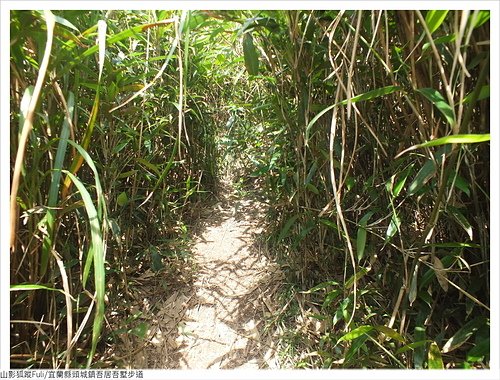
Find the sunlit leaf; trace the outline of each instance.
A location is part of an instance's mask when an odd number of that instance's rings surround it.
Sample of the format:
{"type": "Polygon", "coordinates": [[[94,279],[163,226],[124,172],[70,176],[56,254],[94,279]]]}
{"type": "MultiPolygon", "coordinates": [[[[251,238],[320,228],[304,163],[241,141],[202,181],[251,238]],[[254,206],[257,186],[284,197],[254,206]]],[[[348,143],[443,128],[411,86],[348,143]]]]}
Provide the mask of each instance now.
{"type": "MultiPolygon", "coordinates": [[[[20,284],[10,285],[10,291],[25,291],[42,290],[53,291],[61,293],[65,295],[67,294],[63,291],[63,290],[40,284],[36,284],[22,283],[24,284],[20,284]]],[[[69,295],[72,300],[77,301],[70,295],[69,295]]]]}
{"type": "Polygon", "coordinates": [[[467,234],[469,236],[470,240],[473,240],[473,229],[471,225],[463,213],[457,208],[448,205],[447,209],[448,213],[451,214],[458,223],[464,230],[467,234]]]}
{"type": "Polygon", "coordinates": [[[105,21],[103,20],[99,20],[98,23],[98,36],[99,58],[99,81],[101,80],[102,72],[103,72],[104,62],[106,50],[106,33],[107,25],[105,21]]]}
{"type": "MultiPolygon", "coordinates": [[[[451,42],[455,41],[456,37],[455,34],[449,34],[451,35],[442,36],[437,38],[433,41],[435,46],[441,45],[442,44],[451,42]]],[[[430,42],[427,42],[423,44],[422,48],[422,52],[430,48],[431,44],[430,42]]]]}
{"type": "Polygon", "coordinates": [[[438,29],[445,19],[449,11],[447,10],[429,10],[426,15],[425,20],[431,34],[438,29]]]}
{"type": "Polygon", "coordinates": [[[364,325],[366,326],[361,326],[357,328],[342,336],[338,341],[349,341],[357,338],[374,330],[373,326],[364,325]]]}
{"type": "Polygon", "coordinates": [[[419,341],[405,345],[396,350],[396,354],[400,354],[410,350],[413,350],[417,348],[425,346],[429,343],[433,341],[431,340],[421,340],[423,341],[419,341]]]}
{"type": "Polygon", "coordinates": [[[460,134],[447,136],[429,141],[418,145],[419,148],[428,147],[438,146],[448,144],[466,144],[479,143],[483,142],[490,141],[490,133],[486,134],[460,134]]]}
{"type": "Polygon", "coordinates": [[[397,197],[400,193],[404,186],[408,177],[412,170],[414,165],[414,163],[412,163],[409,167],[404,170],[398,177],[397,181],[392,190],[392,193],[393,197],[397,197]]]}
{"type": "Polygon", "coordinates": [[[319,290],[325,289],[325,288],[333,286],[338,286],[339,284],[338,282],[334,281],[327,281],[321,283],[306,291],[300,292],[305,294],[317,292],[319,290]]]}
{"type": "Polygon", "coordinates": [[[464,325],[447,341],[442,350],[443,353],[447,353],[452,351],[458,348],[464,344],[480,327],[487,325],[488,319],[483,316],[478,316],[464,325]]]}
{"type": "Polygon", "coordinates": [[[353,103],[375,99],[384,96],[391,94],[402,89],[400,86],[388,86],[376,89],[375,89],[359,95],[353,97],[349,99],[346,99],[340,102],[339,105],[346,105],[349,101],[353,103]]]}
{"type": "Polygon", "coordinates": [[[476,28],[482,25],[487,22],[490,18],[490,11],[488,10],[481,10],[476,13],[478,14],[472,13],[469,17],[469,22],[471,22],[474,28],[476,28]]]}
{"type": "Polygon", "coordinates": [[[398,231],[401,224],[401,221],[398,215],[394,214],[393,215],[389,225],[386,231],[386,240],[388,240],[392,238],[398,231]]]}
{"type": "Polygon", "coordinates": [[[415,264],[415,268],[411,278],[410,287],[408,295],[408,297],[410,305],[412,305],[416,299],[418,290],[418,273],[419,267],[418,262],[416,266],[415,264]]]}
{"type": "Polygon", "coordinates": [[[444,366],[440,350],[438,345],[434,342],[432,342],[429,349],[428,356],[428,368],[431,369],[442,369],[445,367],[444,366]]]}

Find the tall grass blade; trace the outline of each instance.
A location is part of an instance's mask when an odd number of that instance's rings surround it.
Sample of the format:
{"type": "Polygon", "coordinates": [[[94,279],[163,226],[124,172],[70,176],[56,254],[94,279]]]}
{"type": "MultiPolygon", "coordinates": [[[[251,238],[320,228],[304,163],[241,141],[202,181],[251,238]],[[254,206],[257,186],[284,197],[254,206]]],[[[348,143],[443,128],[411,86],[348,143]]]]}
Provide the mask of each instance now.
{"type": "Polygon", "coordinates": [[[67,102],[67,109],[68,113],[64,119],[61,131],[52,174],[47,205],[47,214],[41,224],[45,225],[46,233],[42,245],[42,250],[40,268],[40,277],[44,276],[46,272],[49,258],[55,236],[54,225],[55,227],[56,215],[55,208],[58,202],[58,198],[61,176],[61,170],[63,167],[67,146],[68,139],[70,134],[70,124],[73,117],[74,109],[74,94],[70,91],[67,102]]]}
{"type": "MultiPolygon", "coordinates": [[[[106,213],[105,202],[101,185],[98,172],[94,162],[87,152],[78,144],[68,139],[68,143],[75,147],[80,155],[84,159],[91,169],[94,175],[96,192],[97,196],[97,213],[99,220],[103,220],[103,226],[107,225],[104,222],[106,213]]],[[[82,276],[82,284],[85,289],[88,278],[94,257],[94,247],[92,244],[89,248],[85,261],[84,270],[82,276]]]]}
{"type": "Polygon", "coordinates": [[[91,243],[93,252],[94,264],[94,278],[96,310],[94,319],[92,335],[92,344],[91,349],[88,355],[87,367],[90,367],[101,333],[105,309],[104,301],[105,289],[104,244],[101,227],[101,222],[98,217],[97,211],[91,197],[84,184],[76,177],[68,171],[64,170],[64,172],[76,186],[83,200],[91,229],[91,243]]]}
{"type": "MultiPolygon", "coordinates": [[[[106,31],[107,25],[103,20],[99,20],[98,25],[98,42],[99,58],[98,62],[99,68],[98,80],[96,94],[87,127],[81,144],[84,149],[86,150],[90,143],[99,111],[100,100],[101,82],[106,49],[106,31]]],[[[83,163],[84,158],[80,155],[77,155],[73,160],[70,171],[74,174],[76,174],[83,163]]],[[[64,183],[63,198],[66,196],[71,182],[67,176],[64,183]]]]}

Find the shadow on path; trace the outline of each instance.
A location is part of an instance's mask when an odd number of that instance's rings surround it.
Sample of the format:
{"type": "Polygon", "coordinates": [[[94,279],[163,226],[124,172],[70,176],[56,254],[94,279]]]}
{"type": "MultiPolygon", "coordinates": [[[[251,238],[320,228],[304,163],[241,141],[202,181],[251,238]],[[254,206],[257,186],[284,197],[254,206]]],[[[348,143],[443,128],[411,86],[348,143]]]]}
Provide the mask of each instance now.
{"type": "Polygon", "coordinates": [[[268,259],[258,238],[262,231],[265,204],[251,196],[239,198],[231,194],[222,199],[210,209],[202,210],[203,216],[194,229],[193,243],[191,249],[194,261],[194,275],[192,283],[167,292],[168,298],[156,302],[156,309],[149,318],[149,340],[144,349],[131,357],[128,366],[136,368],[189,369],[278,368],[273,332],[266,323],[275,312],[273,299],[282,284],[283,276],[279,266],[268,259]]]}

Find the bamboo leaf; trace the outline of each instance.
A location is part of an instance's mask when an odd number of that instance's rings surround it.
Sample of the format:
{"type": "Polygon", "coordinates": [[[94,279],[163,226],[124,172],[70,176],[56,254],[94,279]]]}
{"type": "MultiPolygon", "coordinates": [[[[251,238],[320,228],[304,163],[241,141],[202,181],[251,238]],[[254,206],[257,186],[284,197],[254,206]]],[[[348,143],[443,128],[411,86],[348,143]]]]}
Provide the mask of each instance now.
{"type": "Polygon", "coordinates": [[[346,99],[340,102],[339,105],[346,105],[349,101],[352,103],[369,100],[375,99],[393,93],[402,89],[400,86],[386,86],[381,88],[375,89],[359,95],[353,97],[349,99],[346,99]]]}
{"type": "MultiPolygon", "coordinates": [[[[487,98],[489,98],[490,94],[490,85],[485,85],[481,87],[479,94],[476,100],[477,101],[487,98]]],[[[473,91],[466,96],[465,96],[462,102],[463,104],[467,104],[471,102],[474,96],[474,91],[473,91]]]]}
{"type": "Polygon", "coordinates": [[[412,343],[406,345],[401,347],[397,350],[396,351],[396,355],[406,352],[410,350],[415,350],[413,349],[418,348],[427,345],[427,343],[434,342],[431,340],[421,340],[423,341],[419,341],[412,343]]]}
{"type": "Polygon", "coordinates": [[[401,225],[401,221],[397,214],[393,214],[389,225],[386,231],[386,241],[387,241],[393,237],[399,229],[400,225],[401,225]]]}
{"type": "Polygon", "coordinates": [[[469,362],[478,362],[490,354],[490,338],[486,338],[479,341],[472,349],[467,352],[466,360],[469,362]]]}
{"type": "Polygon", "coordinates": [[[368,333],[374,330],[374,326],[365,325],[364,326],[360,326],[357,328],[342,336],[338,341],[338,342],[345,341],[350,341],[368,333]]]}
{"type": "Polygon", "coordinates": [[[316,186],[315,186],[311,183],[307,183],[305,186],[307,189],[317,195],[319,195],[320,192],[319,191],[316,186]]]}
{"type": "Polygon", "coordinates": [[[149,328],[149,326],[146,322],[142,322],[140,323],[130,331],[130,333],[142,339],[144,339],[145,338],[149,328]]]}
{"type": "Polygon", "coordinates": [[[363,216],[364,217],[360,220],[357,235],[356,245],[358,262],[364,257],[364,253],[366,244],[366,234],[367,236],[366,226],[369,219],[370,219],[374,212],[372,210],[363,216]]]}
{"type": "Polygon", "coordinates": [[[438,146],[448,144],[466,144],[479,143],[483,142],[490,141],[490,133],[486,134],[459,134],[447,136],[429,141],[421,144],[416,145],[418,148],[438,146]]]}
{"type": "Polygon", "coordinates": [[[258,27],[264,27],[273,32],[278,30],[279,26],[277,22],[273,18],[267,17],[253,17],[246,20],[243,24],[238,33],[240,34],[249,31],[253,30],[258,27]]]}
{"type": "Polygon", "coordinates": [[[391,338],[398,341],[403,343],[406,341],[404,337],[395,330],[386,326],[382,325],[377,325],[373,327],[378,331],[391,338]]]}
{"type": "Polygon", "coordinates": [[[99,20],[98,23],[98,40],[99,58],[98,63],[99,61],[99,71],[98,82],[102,81],[101,80],[104,64],[105,55],[106,49],[106,33],[107,25],[105,21],[103,20],[99,20]]]}
{"type": "Polygon", "coordinates": [[[344,287],[346,289],[351,288],[353,285],[355,281],[357,281],[356,282],[367,274],[369,270],[366,268],[361,268],[357,273],[353,275],[345,282],[344,287]]]}
{"type": "Polygon", "coordinates": [[[306,294],[317,292],[319,290],[324,289],[331,286],[338,286],[339,284],[338,282],[332,281],[327,281],[321,283],[306,291],[301,292],[301,293],[306,294]]]}
{"type": "Polygon", "coordinates": [[[432,342],[429,349],[428,356],[428,368],[431,369],[444,369],[444,366],[440,350],[438,345],[434,342],[432,342]]]}
{"type": "Polygon", "coordinates": [[[151,259],[151,268],[154,272],[158,272],[164,268],[164,265],[162,261],[162,258],[157,248],[152,246],[150,249],[151,259]]]}
{"type": "Polygon", "coordinates": [[[432,103],[440,111],[447,121],[451,126],[455,125],[456,121],[454,109],[447,103],[442,95],[436,90],[432,88],[423,88],[416,90],[420,93],[432,103]]]}
{"type": "Polygon", "coordinates": [[[464,230],[467,234],[469,236],[470,240],[473,240],[473,230],[471,225],[467,219],[461,211],[457,208],[448,205],[447,209],[448,213],[451,214],[458,223],[464,230]]]}
{"type": "Polygon", "coordinates": [[[117,204],[121,207],[122,207],[128,204],[129,200],[127,195],[126,192],[121,192],[117,198],[117,204]]]}
{"type": "Polygon", "coordinates": [[[351,346],[345,355],[345,362],[349,362],[353,359],[355,354],[364,346],[366,340],[368,339],[369,335],[363,334],[363,335],[359,337],[353,341],[351,346]]]}
{"type": "Polygon", "coordinates": [[[470,197],[470,188],[469,190],[470,185],[467,181],[456,172],[452,173],[451,173],[448,179],[448,185],[452,185],[452,184],[470,197]]]}
{"type": "MultiPolygon", "coordinates": [[[[26,291],[41,290],[54,291],[66,295],[66,293],[64,290],[55,288],[40,284],[36,284],[25,283],[21,284],[10,285],[10,291],[26,291]]],[[[69,295],[72,300],[77,301],[70,295],[69,295]]]]}
{"type": "Polygon", "coordinates": [[[285,224],[283,228],[280,233],[280,234],[277,240],[280,241],[287,237],[289,233],[289,231],[292,226],[296,221],[299,217],[298,213],[297,215],[292,216],[285,224]]]}
{"type": "MultiPolygon", "coordinates": [[[[455,41],[456,37],[455,34],[449,34],[451,35],[447,35],[439,37],[433,40],[435,46],[437,46],[445,43],[449,43],[455,41]]],[[[422,49],[422,53],[424,52],[431,47],[431,43],[429,42],[427,42],[423,44],[422,49]]]]}
{"type": "Polygon", "coordinates": [[[449,286],[447,279],[447,275],[442,262],[441,261],[437,256],[433,256],[432,263],[433,261],[433,268],[436,275],[438,281],[443,290],[447,293],[449,286]]]}
{"type": "Polygon", "coordinates": [[[419,267],[418,262],[411,277],[410,287],[408,295],[410,306],[413,304],[416,299],[417,295],[418,288],[417,283],[418,285],[418,271],[419,267]]]}
{"type": "Polygon", "coordinates": [[[434,155],[434,159],[428,159],[420,170],[417,174],[412,182],[408,188],[407,196],[413,195],[425,185],[435,174],[437,170],[436,165],[440,165],[443,159],[443,155],[448,154],[451,150],[450,145],[446,145],[439,149],[434,155]]]}
{"type": "Polygon", "coordinates": [[[31,86],[28,86],[24,92],[20,105],[19,124],[19,132],[21,132],[26,118],[31,100],[33,95],[34,87],[30,85],[31,86]]]}
{"type": "Polygon", "coordinates": [[[256,49],[254,45],[253,40],[252,34],[248,32],[244,34],[243,39],[243,48],[245,65],[247,72],[251,75],[257,75],[259,71],[259,61],[256,49]]]}
{"type": "Polygon", "coordinates": [[[54,14],[55,21],[59,24],[71,29],[72,29],[78,33],[80,33],[80,32],[76,26],[75,26],[70,22],[66,19],[62,17],[55,15],[54,14]]]}
{"type": "Polygon", "coordinates": [[[92,171],[94,176],[94,180],[98,202],[98,207],[97,209],[99,217],[101,217],[104,207],[104,200],[102,188],[98,171],[93,160],[92,159],[84,148],[72,140],[68,140],[67,142],[74,147],[89,166],[92,171]]]}
{"type": "Polygon", "coordinates": [[[136,159],[136,161],[152,171],[155,174],[159,177],[161,176],[161,173],[157,166],[150,162],[140,157],[136,159]]]}
{"type": "Polygon", "coordinates": [[[408,166],[403,173],[399,176],[395,186],[394,187],[392,191],[392,193],[393,197],[397,197],[400,193],[403,188],[410,173],[413,168],[414,164],[413,162],[412,164],[408,166]]]}
{"type": "Polygon", "coordinates": [[[426,15],[425,20],[431,34],[438,29],[445,19],[449,11],[447,10],[429,10],[426,15]]]}
{"type": "MultiPolygon", "coordinates": [[[[145,24],[138,25],[122,31],[107,38],[105,44],[105,45],[109,46],[125,39],[135,36],[139,33],[141,33],[150,28],[157,27],[167,26],[174,23],[175,19],[171,18],[172,19],[161,20],[157,22],[153,23],[145,24]]],[[[84,58],[90,56],[98,51],[100,47],[99,44],[92,46],[86,50],[80,55],[71,60],[64,70],[60,71],[57,75],[60,77],[65,74],[73,67],[84,60],[84,58]]],[[[96,29],[98,29],[98,25],[94,25],[82,33],[83,36],[87,36],[95,32],[96,29]]]]}
{"type": "Polygon", "coordinates": [[[320,221],[319,222],[324,225],[337,231],[338,231],[338,226],[333,222],[327,219],[322,218],[318,220],[320,221]]]}
{"type": "Polygon", "coordinates": [[[480,327],[487,325],[488,319],[483,316],[478,316],[472,320],[467,323],[454,334],[446,343],[443,348],[442,352],[447,353],[452,351],[458,348],[464,344],[480,327]]]}
{"type": "Polygon", "coordinates": [[[477,14],[473,12],[469,18],[469,20],[475,29],[476,28],[482,25],[487,22],[490,18],[490,11],[488,10],[480,10],[477,14]]]}

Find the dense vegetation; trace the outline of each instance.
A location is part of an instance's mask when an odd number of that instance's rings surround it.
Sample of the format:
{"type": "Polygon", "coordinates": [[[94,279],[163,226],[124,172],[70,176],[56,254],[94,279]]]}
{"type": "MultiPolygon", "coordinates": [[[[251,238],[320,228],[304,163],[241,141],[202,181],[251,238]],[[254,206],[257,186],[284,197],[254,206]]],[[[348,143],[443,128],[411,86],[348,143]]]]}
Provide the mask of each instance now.
{"type": "Polygon", "coordinates": [[[218,189],[219,180],[228,172],[236,184],[257,187],[269,199],[270,209],[265,237],[269,250],[287,271],[289,284],[282,289],[283,311],[269,322],[284,327],[280,345],[284,361],[300,368],[480,368],[489,366],[489,127],[489,11],[335,11],[11,11],[11,230],[11,364],[20,367],[105,366],[107,349],[116,342],[108,320],[126,319],[130,274],[151,268],[169,278],[181,275],[188,256],[184,242],[196,212],[218,189]]]}

